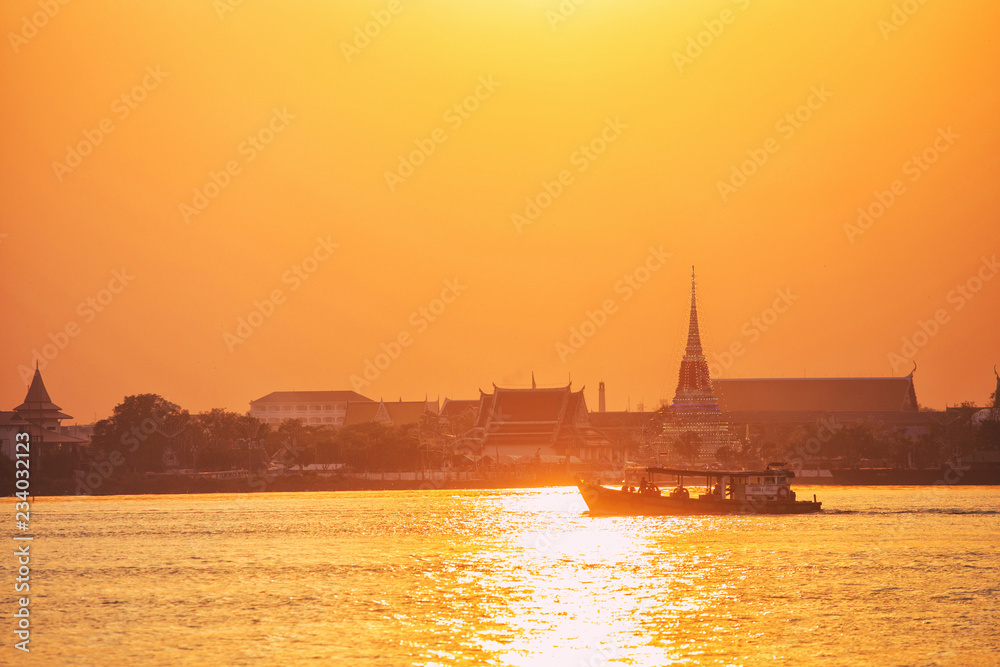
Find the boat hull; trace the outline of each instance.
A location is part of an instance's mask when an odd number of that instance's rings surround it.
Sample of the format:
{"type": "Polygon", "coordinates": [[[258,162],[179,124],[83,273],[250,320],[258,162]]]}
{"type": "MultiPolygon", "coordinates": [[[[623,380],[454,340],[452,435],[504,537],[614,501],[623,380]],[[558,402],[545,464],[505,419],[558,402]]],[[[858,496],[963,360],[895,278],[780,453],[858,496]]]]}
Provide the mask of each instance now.
{"type": "Polygon", "coordinates": [[[678,499],[669,497],[627,492],[580,480],[577,485],[591,513],[619,515],[699,515],[804,514],[820,512],[822,502],[785,500],[765,501],[702,498],[678,499]]]}

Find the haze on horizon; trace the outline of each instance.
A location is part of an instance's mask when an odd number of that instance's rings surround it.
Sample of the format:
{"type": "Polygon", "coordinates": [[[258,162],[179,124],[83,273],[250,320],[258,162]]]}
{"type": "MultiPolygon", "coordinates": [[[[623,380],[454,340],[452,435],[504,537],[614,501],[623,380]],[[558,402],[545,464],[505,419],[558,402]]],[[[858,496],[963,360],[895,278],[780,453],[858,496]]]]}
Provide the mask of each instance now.
{"type": "Polygon", "coordinates": [[[221,406],[243,412],[251,400],[276,390],[347,389],[384,348],[411,340],[360,392],[375,399],[472,398],[491,385],[556,385],[571,377],[595,410],[597,383],[605,381],[611,410],[672,397],[686,334],[691,265],[696,265],[703,344],[721,377],[905,376],[916,361],[916,393],[925,407],[987,402],[1000,354],[998,124],[999,5],[923,3],[911,14],[898,14],[898,1],[822,4],[746,0],[672,3],[590,0],[563,17],[555,0],[461,3],[444,1],[262,4],[179,0],[169,10],[118,3],[68,3],[27,38],[24,20],[41,10],[36,0],[12,0],[2,6],[5,149],[0,155],[0,281],[6,322],[0,354],[0,407],[8,410],[22,401],[35,350],[64,341],[42,372],[53,399],[81,423],[103,418],[124,395],[154,391],[194,412],[221,406]],[[590,320],[594,335],[571,340],[572,331],[590,320]],[[357,34],[377,18],[383,21],[366,41],[357,34]],[[736,342],[744,347],[728,364],[722,355],[736,342]],[[859,208],[880,214],[858,225],[859,208]],[[258,309],[260,326],[239,328],[258,309]],[[67,149],[92,143],[77,159],[67,149]]]}

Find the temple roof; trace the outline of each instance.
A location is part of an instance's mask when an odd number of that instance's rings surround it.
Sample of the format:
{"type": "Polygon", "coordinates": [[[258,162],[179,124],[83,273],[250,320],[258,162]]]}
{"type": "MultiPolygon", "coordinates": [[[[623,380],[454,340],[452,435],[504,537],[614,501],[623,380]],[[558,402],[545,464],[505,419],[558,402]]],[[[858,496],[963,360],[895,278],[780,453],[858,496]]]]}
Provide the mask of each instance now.
{"type": "Polygon", "coordinates": [[[437,413],[438,407],[436,402],[425,401],[371,402],[349,402],[343,425],[349,425],[372,422],[399,425],[419,423],[425,412],[437,413]]]}
{"type": "Polygon", "coordinates": [[[36,369],[23,403],[14,409],[21,416],[30,420],[47,419],[68,419],[72,417],[61,412],[61,408],[52,402],[46,389],[37,364],[36,369]]]}
{"type": "Polygon", "coordinates": [[[573,392],[570,384],[562,387],[525,389],[495,387],[492,394],[481,393],[479,418],[473,431],[481,434],[481,442],[487,446],[498,445],[545,446],[565,447],[570,446],[606,446],[611,444],[606,436],[590,424],[583,389],[573,392]]]}
{"type": "Polygon", "coordinates": [[[29,424],[25,420],[20,417],[17,412],[11,411],[0,411],[0,427],[9,426],[19,426],[29,424]]]}
{"type": "Polygon", "coordinates": [[[482,400],[473,399],[469,400],[463,399],[456,400],[446,398],[443,403],[441,409],[440,416],[446,419],[456,417],[470,410],[477,411],[482,400]]]}
{"type": "Polygon", "coordinates": [[[492,394],[481,393],[479,418],[476,426],[484,426],[488,423],[496,424],[508,422],[534,422],[559,423],[570,401],[576,401],[575,397],[582,398],[582,391],[572,392],[570,384],[562,387],[525,389],[521,388],[504,388],[495,386],[492,394]]]}
{"type": "Polygon", "coordinates": [[[19,410],[23,408],[27,409],[29,406],[34,409],[39,409],[40,406],[45,409],[50,409],[59,410],[60,407],[52,403],[41,376],[39,368],[36,363],[36,368],[23,404],[15,409],[19,410]]]}
{"type": "Polygon", "coordinates": [[[355,403],[349,403],[348,405],[343,424],[346,426],[356,424],[374,422],[379,412],[380,404],[375,402],[359,402],[355,403]]]}
{"type": "Polygon", "coordinates": [[[418,423],[426,412],[437,413],[438,409],[437,401],[432,402],[426,400],[422,401],[410,401],[386,402],[382,403],[390,418],[395,425],[418,423]]]}
{"type": "Polygon", "coordinates": [[[0,427],[14,428],[21,432],[28,433],[33,443],[42,443],[46,445],[61,444],[85,444],[88,440],[59,430],[46,428],[37,424],[30,423],[21,417],[16,411],[0,411],[0,427]]]}
{"type": "Polygon", "coordinates": [[[41,442],[47,445],[58,444],[83,444],[89,441],[85,438],[83,438],[52,429],[48,429],[34,424],[29,424],[25,428],[34,442],[41,442]]]}
{"type": "Polygon", "coordinates": [[[911,375],[903,377],[852,378],[786,378],[718,379],[712,382],[722,412],[796,412],[917,411],[918,407],[911,375]]]}

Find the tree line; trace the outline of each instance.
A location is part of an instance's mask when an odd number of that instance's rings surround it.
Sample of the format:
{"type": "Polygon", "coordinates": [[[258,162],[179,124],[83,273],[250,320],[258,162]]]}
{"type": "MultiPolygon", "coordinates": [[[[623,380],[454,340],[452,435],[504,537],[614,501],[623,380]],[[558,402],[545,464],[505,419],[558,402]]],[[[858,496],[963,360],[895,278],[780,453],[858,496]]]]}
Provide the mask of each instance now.
{"type": "Polygon", "coordinates": [[[147,393],[126,396],[106,418],[95,423],[89,446],[69,447],[47,453],[45,467],[48,476],[71,478],[77,470],[86,470],[96,464],[112,460],[115,478],[180,470],[210,472],[237,469],[260,470],[275,460],[293,469],[316,463],[342,463],[356,470],[385,471],[418,468],[422,459],[418,425],[394,426],[371,422],[337,428],[308,425],[292,418],[273,426],[249,415],[218,408],[202,413],[194,414],[158,394],[147,393]]]}
{"type": "MultiPolygon", "coordinates": [[[[751,424],[729,424],[731,444],[718,448],[713,457],[720,464],[741,465],[765,462],[792,462],[806,466],[815,464],[824,467],[853,467],[936,468],[959,459],[969,460],[976,451],[1000,451],[1000,412],[994,395],[987,419],[975,418],[981,409],[966,403],[953,410],[930,416],[914,431],[877,421],[838,421],[835,413],[825,416],[813,423],[798,423],[777,420],[751,424]]],[[[699,434],[692,430],[685,431],[683,425],[668,407],[662,407],[641,427],[616,439],[619,452],[630,461],[640,464],[677,463],[703,463],[702,450],[705,444],[699,434]]]]}

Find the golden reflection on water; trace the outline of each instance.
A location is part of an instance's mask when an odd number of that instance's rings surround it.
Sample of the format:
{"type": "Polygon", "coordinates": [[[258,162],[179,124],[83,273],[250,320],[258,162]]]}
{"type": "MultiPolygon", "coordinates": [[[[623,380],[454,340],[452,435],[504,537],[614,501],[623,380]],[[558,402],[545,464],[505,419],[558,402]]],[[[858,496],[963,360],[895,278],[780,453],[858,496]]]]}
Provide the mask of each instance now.
{"type": "MultiPolygon", "coordinates": [[[[553,489],[494,497],[486,510],[493,517],[490,544],[464,571],[461,590],[471,593],[468,610],[446,605],[437,611],[438,622],[463,619],[454,629],[465,636],[451,651],[425,644],[423,665],[455,665],[467,660],[483,664],[528,666],[625,664],[646,665],[687,664],[748,665],[770,662],[820,665],[845,653],[843,635],[825,636],[809,648],[814,635],[824,635],[824,624],[864,632],[866,623],[851,617],[884,609],[864,609],[870,602],[854,597],[824,604],[836,591],[864,585],[864,568],[843,567],[865,553],[836,531],[844,520],[815,517],[594,517],[584,512],[572,489],[553,489]],[[832,577],[827,582],[816,578],[818,571],[832,577]]],[[[877,631],[895,633],[891,620],[881,613],[867,621],[874,631],[872,654],[882,653],[877,631]]],[[[869,525],[863,539],[880,541],[869,525]]],[[[913,657],[929,654],[911,643],[913,657]]],[[[439,590],[431,585],[424,594],[434,597],[439,590]]],[[[886,664],[897,664],[888,654],[886,664]]]]}
{"type": "Polygon", "coordinates": [[[815,489],[832,511],[799,517],[597,517],[588,515],[574,488],[531,490],[327,493],[40,499],[35,504],[34,650],[22,664],[249,665],[333,664],[354,667],[488,665],[567,667],[610,665],[973,665],[997,663],[1000,563],[1000,493],[993,488],[937,491],[933,508],[913,489],[815,489]]]}
{"type": "MultiPolygon", "coordinates": [[[[508,537],[494,548],[510,555],[497,567],[486,567],[465,580],[487,590],[506,591],[515,580],[520,590],[491,599],[479,610],[482,617],[502,624],[512,637],[505,644],[482,637],[473,629],[470,650],[492,654],[491,663],[524,667],[608,663],[626,659],[636,664],[684,663],[690,655],[691,631],[698,624],[704,641],[727,628],[710,621],[726,596],[729,584],[712,575],[714,563],[709,555],[684,549],[688,533],[714,529],[710,519],[593,517],[583,513],[582,501],[564,489],[553,489],[529,496],[511,496],[498,499],[497,516],[511,518],[500,532],[508,537]],[[526,512],[534,522],[520,520],[526,512]]],[[[427,665],[452,664],[462,656],[452,653],[446,662],[428,661],[427,665]]]]}

